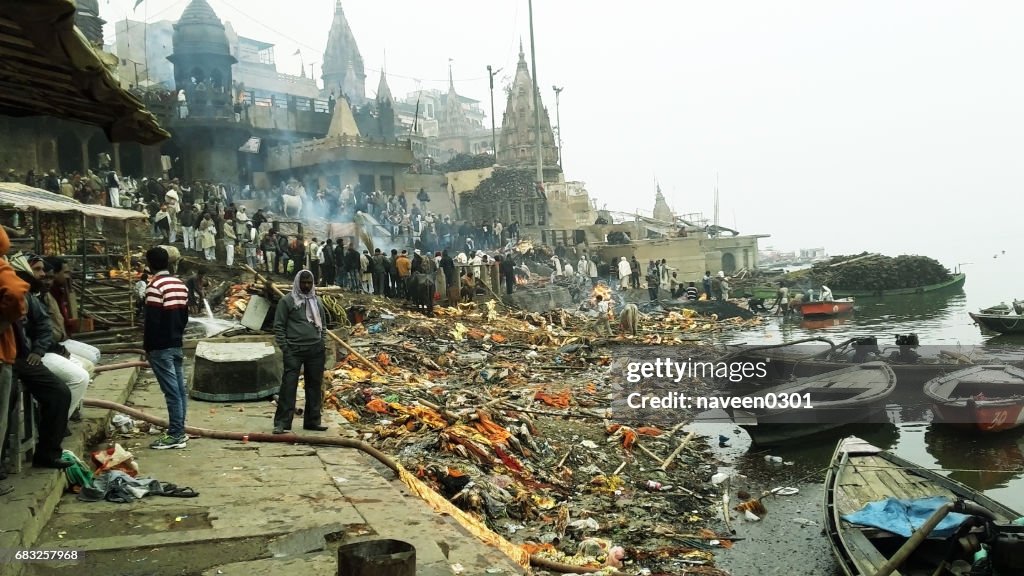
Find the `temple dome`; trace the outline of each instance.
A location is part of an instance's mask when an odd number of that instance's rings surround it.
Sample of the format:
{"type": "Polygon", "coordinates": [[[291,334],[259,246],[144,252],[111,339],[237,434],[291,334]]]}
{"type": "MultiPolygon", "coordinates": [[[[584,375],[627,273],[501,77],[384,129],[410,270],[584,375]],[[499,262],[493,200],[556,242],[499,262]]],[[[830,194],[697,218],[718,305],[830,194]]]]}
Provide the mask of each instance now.
{"type": "Polygon", "coordinates": [[[183,12],[178,22],[174,24],[174,31],[172,40],[174,53],[169,59],[174,62],[176,57],[186,54],[202,54],[222,56],[230,56],[230,49],[223,24],[206,0],[192,0],[183,12]]]}

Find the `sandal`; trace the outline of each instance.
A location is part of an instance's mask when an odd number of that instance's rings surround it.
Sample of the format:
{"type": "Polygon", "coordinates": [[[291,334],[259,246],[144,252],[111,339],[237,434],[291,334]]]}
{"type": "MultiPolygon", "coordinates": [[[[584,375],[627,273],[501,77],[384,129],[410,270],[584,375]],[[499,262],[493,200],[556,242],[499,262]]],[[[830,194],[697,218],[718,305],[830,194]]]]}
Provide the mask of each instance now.
{"type": "Polygon", "coordinates": [[[179,487],[174,484],[168,483],[163,486],[163,492],[161,496],[183,498],[191,498],[196,497],[200,494],[190,487],[179,487]]]}

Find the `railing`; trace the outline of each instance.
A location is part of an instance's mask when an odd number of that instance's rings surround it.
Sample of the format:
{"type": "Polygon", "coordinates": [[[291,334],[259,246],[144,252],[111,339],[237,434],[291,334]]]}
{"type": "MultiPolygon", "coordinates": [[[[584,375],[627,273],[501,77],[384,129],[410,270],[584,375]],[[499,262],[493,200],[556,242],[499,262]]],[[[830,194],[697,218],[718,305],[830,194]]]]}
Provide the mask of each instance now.
{"type": "Polygon", "coordinates": [[[275,147],[273,151],[290,151],[294,153],[301,153],[340,147],[347,147],[368,148],[386,150],[411,150],[409,142],[404,140],[390,143],[349,135],[336,136],[275,147]]]}

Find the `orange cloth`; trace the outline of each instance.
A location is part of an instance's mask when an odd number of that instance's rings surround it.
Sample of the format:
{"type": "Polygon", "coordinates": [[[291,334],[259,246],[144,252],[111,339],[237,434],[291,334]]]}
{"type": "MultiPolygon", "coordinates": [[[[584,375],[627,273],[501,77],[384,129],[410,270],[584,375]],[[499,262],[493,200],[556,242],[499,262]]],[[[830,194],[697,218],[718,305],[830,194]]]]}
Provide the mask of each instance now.
{"type": "Polygon", "coordinates": [[[17,354],[17,347],[12,325],[26,314],[27,310],[26,296],[29,288],[28,284],[20,279],[5,258],[11,246],[9,238],[5,230],[0,226],[0,256],[5,256],[0,262],[0,321],[8,324],[0,335],[0,361],[6,364],[13,364],[17,354]]]}

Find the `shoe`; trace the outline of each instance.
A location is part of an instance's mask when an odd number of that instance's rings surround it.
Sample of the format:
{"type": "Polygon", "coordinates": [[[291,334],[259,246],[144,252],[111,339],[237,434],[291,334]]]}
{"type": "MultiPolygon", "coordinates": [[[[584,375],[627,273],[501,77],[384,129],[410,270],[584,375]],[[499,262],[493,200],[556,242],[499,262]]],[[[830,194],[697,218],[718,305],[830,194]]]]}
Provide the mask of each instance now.
{"type": "Polygon", "coordinates": [[[303,426],[304,431],[305,430],[316,431],[324,431],[328,430],[328,427],[323,425],[312,425],[308,426],[303,426]]]}
{"type": "Polygon", "coordinates": [[[272,433],[276,435],[285,434],[286,430],[284,428],[280,427],[274,427],[272,431],[272,433]]]}
{"type": "Polygon", "coordinates": [[[181,449],[186,447],[188,438],[186,434],[179,437],[175,437],[168,435],[164,435],[151,444],[149,448],[158,450],[167,449],[181,449]]]}
{"type": "Polygon", "coordinates": [[[40,459],[33,458],[33,466],[38,468],[65,469],[71,467],[72,463],[68,461],[57,458],[58,459],[38,458],[40,459]]]}

